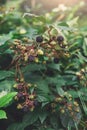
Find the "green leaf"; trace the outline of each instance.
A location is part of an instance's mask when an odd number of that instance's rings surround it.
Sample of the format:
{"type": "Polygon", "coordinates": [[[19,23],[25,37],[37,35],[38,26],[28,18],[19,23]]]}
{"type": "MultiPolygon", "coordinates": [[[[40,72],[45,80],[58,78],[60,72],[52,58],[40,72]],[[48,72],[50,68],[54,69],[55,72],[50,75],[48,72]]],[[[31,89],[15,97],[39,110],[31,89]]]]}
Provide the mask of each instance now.
{"type": "Polygon", "coordinates": [[[59,125],[61,124],[58,124],[59,120],[58,119],[58,115],[54,114],[55,115],[51,115],[50,120],[52,126],[55,130],[59,130],[59,125]]]}
{"type": "Polygon", "coordinates": [[[36,120],[37,122],[38,116],[39,118],[39,114],[38,110],[34,110],[33,112],[30,112],[25,115],[22,122],[25,126],[26,126],[33,124],[36,120]]]}
{"type": "Polygon", "coordinates": [[[66,81],[63,79],[58,79],[57,83],[57,87],[61,87],[65,85],[66,81]]]}
{"type": "Polygon", "coordinates": [[[10,34],[5,35],[7,34],[0,36],[0,46],[4,44],[4,43],[10,39],[11,39],[12,35],[12,33],[8,33],[10,34]]]}
{"type": "Polygon", "coordinates": [[[87,114],[87,107],[83,97],[81,94],[82,93],[78,91],[77,93],[79,97],[81,104],[85,113],[86,116],[87,114]]]}
{"type": "Polygon", "coordinates": [[[63,77],[66,82],[67,87],[68,86],[71,85],[75,85],[79,82],[77,82],[77,77],[71,73],[71,74],[68,73],[63,76],[63,77]]]}
{"type": "Polygon", "coordinates": [[[13,81],[9,80],[11,81],[7,80],[3,80],[5,81],[0,82],[0,92],[3,91],[11,92],[12,88],[15,83],[15,81],[11,80],[13,81]]]}
{"type": "Polygon", "coordinates": [[[7,119],[7,117],[5,111],[1,110],[0,111],[0,119],[7,119]]]}
{"type": "Polygon", "coordinates": [[[68,90],[70,91],[66,91],[70,93],[68,94],[71,94],[73,98],[78,98],[79,97],[77,93],[77,91],[71,90],[73,91],[68,90]]]}
{"type": "Polygon", "coordinates": [[[51,63],[47,65],[49,68],[60,71],[61,64],[60,64],[51,63]]]}
{"type": "Polygon", "coordinates": [[[67,22],[67,24],[70,26],[68,27],[72,27],[77,24],[77,22],[79,18],[80,17],[77,17],[73,19],[67,22]]]}
{"type": "Polygon", "coordinates": [[[25,35],[31,39],[34,38],[37,33],[37,30],[33,28],[29,28],[28,32],[29,33],[25,35]]]}
{"type": "Polygon", "coordinates": [[[65,85],[66,83],[66,82],[62,76],[60,75],[55,75],[57,76],[50,78],[52,77],[47,77],[48,83],[53,83],[57,85],[57,87],[60,87],[65,85]]]}
{"type": "Polygon", "coordinates": [[[80,63],[82,63],[87,62],[87,58],[82,55],[81,52],[78,52],[78,55],[77,55],[79,59],[80,63]]]}
{"type": "Polygon", "coordinates": [[[3,107],[5,107],[10,104],[10,103],[13,99],[13,97],[18,93],[14,92],[10,92],[12,93],[9,93],[6,95],[0,98],[0,108],[3,107]]]}
{"type": "Polygon", "coordinates": [[[32,112],[29,112],[25,115],[24,116],[23,121],[19,123],[15,123],[9,126],[7,130],[24,130],[24,128],[25,128],[30,125],[31,125],[36,121],[38,120],[39,114],[38,110],[36,110],[32,112]]]}
{"type": "Polygon", "coordinates": [[[41,110],[39,113],[39,118],[42,124],[44,122],[48,115],[47,111],[45,110],[41,110]]]}
{"type": "Polygon", "coordinates": [[[24,72],[36,71],[40,71],[42,69],[46,69],[46,66],[44,64],[40,64],[32,63],[28,65],[24,68],[23,69],[24,72]]]}
{"type": "Polygon", "coordinates": [[[61,87],[56,87],[57,91],[60,96],[64,95],[64,91],[65,92],[61,87]]]}
{"type": "Polygon", "coordinates": [[[14,73],[11,71],[0,71],[0,80],[2,80],[9,77],[13,76],[14,73]]]}
{"type": "Polygon", "coordinates": [[[87,56],[87,38],[84,38],[83,49],[85,56],[87,56]]]}
{"type": "Polygon", "coordinates": [[[44,93],[49,93],[48,82],[46,79],[41,79],[37,82],[36,82],[38,89],[42,90],[44,93]]]}
{"type": "Polygon", "coordinates": [[[37,95],[39,96],[37,97],[39,102],[44,102],[48,103],[49,99],[48,101],[48,97],[47,99],[46,96],[41,95],[37,95]]]}
{"type": "Polygon", "coordinates": [[[52,128],[42,128],[44,129],[40,129],[43,130],[56,130],[52,128]]]}
{"type": "Polygon", "coordinates": [[[68,126],[75,127],[75,123],[78,124],[81,120],[82,115],[79,107],[78,106],[79,112],[72,111],[74,112],[74,119],[71,115],[70,117],[70,113],[69,110],[65,107],[67,106],[64,106],[64,110],[65,112],[64,113],[60,113],[60,117],[62,125],[67,128],[68,126]]]}
{"type": "Polygon", "coordinates": [[[13,123],[15,124],[11,124],[7,129],[8,130],[24,130],[25,126],[24,127],[22,123],[13,123]]]}

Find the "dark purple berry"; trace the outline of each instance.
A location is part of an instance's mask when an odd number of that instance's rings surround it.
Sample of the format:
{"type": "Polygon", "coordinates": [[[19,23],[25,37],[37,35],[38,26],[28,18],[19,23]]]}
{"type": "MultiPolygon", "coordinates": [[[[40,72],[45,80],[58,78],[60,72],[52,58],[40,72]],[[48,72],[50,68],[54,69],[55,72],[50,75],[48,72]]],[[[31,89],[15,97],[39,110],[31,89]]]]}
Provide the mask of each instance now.
{"type": "Polygon", "coordinates": [[[30,62],[34,61],[34,59],[35,57],[31,55],[30,55],[28,59],[29,59],[30,62]]]}
{"type": "Polygon", "coordinates": [[[34,102],[35,107],[36,106],[38,105],[38,101],[36,99],[34,102]]]}
{"type": "Polygon", "coordinates": [[[43,42],[43,37],[41,36],[37,36],[36,38],[36,42],[43,42]]]}
{"type": "Polygon", "coordinates": [[[22,98],[23,97],[23,93],[21,92],[20,91],[17,95],[18,98],[22,98]]]}
{"type": "Polygon", "coordinates": [[[64,41],[64,37],[62,36],[58,36],[57,39],[58,42],[63,42],[64,41]]]}
{"type": "Polygon", "coordinates": [[[58,58],[54,58],[54,63],[57,64],[59,63],[59,59],[58,58]]]}
{"type": "Polygon", "coordinates": [[[29,108],[26,104],[23,108],[24,113],[25,112],[28,112],[29,110],[29,108]]]}

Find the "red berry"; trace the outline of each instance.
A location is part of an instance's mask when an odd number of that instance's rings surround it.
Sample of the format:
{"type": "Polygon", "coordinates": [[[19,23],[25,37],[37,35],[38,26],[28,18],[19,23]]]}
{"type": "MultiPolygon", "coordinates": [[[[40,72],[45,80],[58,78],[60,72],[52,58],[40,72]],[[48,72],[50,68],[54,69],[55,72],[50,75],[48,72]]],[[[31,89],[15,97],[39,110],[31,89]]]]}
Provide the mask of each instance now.
{"type": "Polygon", "coordinates": [[[23,93],[21,92],[20,91],[17,95],[18,98],[22,98],[23,97],[23,93]]]}

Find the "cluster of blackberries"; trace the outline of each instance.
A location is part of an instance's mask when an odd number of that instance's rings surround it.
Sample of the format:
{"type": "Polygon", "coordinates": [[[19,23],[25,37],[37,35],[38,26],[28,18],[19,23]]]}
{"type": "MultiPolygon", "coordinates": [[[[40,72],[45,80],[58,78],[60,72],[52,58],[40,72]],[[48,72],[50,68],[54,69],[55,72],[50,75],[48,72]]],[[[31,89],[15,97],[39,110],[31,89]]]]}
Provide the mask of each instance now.
{"type": "MultiPolygon", "coordinates": [[[[64,37],[60,35],[61,36],[58,36],[56,40],[59,42],[59,43],[64,41],[64,37]]],[[[36,38],[36,42],[43,42],[43,37],[41,36],[37,36],[36,38]]]]}
{"type": "Polygon", "coordinates": [[[16,99],[21,102],[24,102],[26,98],[27,94],[28,95],[24,90],[28,91],[26,90],[28,90],[28,86],[24,83],[20,83],[14,86],[14,89],[15,87],[18,91],[17,96],[16,94],[16,99]]]}
{"type": "MultiPolygon", "coordinates": [[[[63,47],[63,44],[62,44],[64,40],[64,37],[60,35],[61,36],[59,36],[55,39],[57,40],[59,45],[61,46],[59,47],[63,47]]],[[[36,38],[36,42],[40,42],[39,43],[43,42],[43,37],[41,36],[37,36],[36,38]]],[[[53,61],[54,61],[55,64],[58,64],[59,62],[59,58],[55,57],[53,61]]],[[[30,59],[33,60],[33,57],[31,55],[30,59]]]]}
{"type": "Polygon", "coordinates": [[[29,94],[28,90],[29,92],[29,88],[28,84],[24,83],[20,83],[15,86],[15,87],[18,91],[18,92],[15,98],[16,99],[18,103],[17,108],[20,109],[21,109],[26,112],[30,110],[31,111],[33,111],[36,105],[37,105],[37,101],[35,97],[37,96],[33,93],[31,94],[32,93],[29,94]]]}

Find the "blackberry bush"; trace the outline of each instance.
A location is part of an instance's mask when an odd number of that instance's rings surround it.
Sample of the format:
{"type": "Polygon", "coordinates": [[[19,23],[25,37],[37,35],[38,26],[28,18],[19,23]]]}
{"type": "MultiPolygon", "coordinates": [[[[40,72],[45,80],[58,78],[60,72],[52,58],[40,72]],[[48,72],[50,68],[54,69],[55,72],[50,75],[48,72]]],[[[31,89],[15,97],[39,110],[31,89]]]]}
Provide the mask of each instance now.
{"type": "MultiPolygon", "coordinates": [[[[20,26],[23,26],[21,31],[18,31],[18,28],[14,31],[7,35],[5,42],[1,42],[0,49],[0,110],[0,119],[3,119],[7,118],[6,122],[3,120],[0,121],[5,123],[5,126],[1,125],[1,129],[8,130],[21,130],[19,129],[26,130],[30,129],[35,130],[64,130],[68,130],[72,129],[73,130],[77,129],[81,130],[87,128],[86,122],[87,118],[86,115],[87,113],[86,108],[87,98],[86,94],[87,90],[87,64],[86,66],[87,61],[86,56],[87,58],[87,39],[85,35],[84,31],[80,31],[70,27],[69,25],[65,26],[66,22],[62,27],[63,22],[60,27],[60,23],[56,22],[49,26],[45,23],[46,19],[41,16],[32,16],[32,28],[30,28],[31,19],[30,21],[26,18],[22,19],[27,23],[28,30],[24,24],[20,26]],[[38,24],[40,19],[44,19],[41,22],[42,26],[38,24]],[[35,25],[34,20],[38,23],[35,25]],[[18,117],[19,121],[17,120],[16,116],[18,117]]],[[[3,34],[2,36],[3,40],[4,38],[3,34]]]]}

